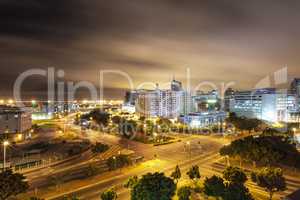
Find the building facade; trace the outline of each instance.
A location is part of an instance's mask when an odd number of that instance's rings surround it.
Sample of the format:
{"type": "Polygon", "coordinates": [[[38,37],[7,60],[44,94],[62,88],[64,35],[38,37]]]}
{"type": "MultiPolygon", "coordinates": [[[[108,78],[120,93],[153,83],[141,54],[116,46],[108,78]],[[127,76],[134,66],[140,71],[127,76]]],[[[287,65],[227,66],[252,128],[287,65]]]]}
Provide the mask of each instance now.
{"type": "Polygon", "coordinates": [[[194,128],[201,128],[210,127],[216,125],[221,124],[224,122],[226,117],[226,113],[222,111],[216,111],[214,112],[202,112],[192,113],[185,115],[184,115],[179,118],[181,122],[182,122],[188,125],[189,127],[194,128]]]}
{"type": "Polygon", "coordinates": [[[300,97],[300,78],[295,78],[291,83],[291,89],[290,87],[292,94],[294,94],[298,96],[296,97],[300,97]]]}
{"type": "Polygon", "coordinates": [[[211,90],[213,91],[206,92],[202,92],[198,91],[195,95],[192,96],[192,104],[193,108],[192,111],[195,112],[213,112],[220,109],[220,100],[218,96],[218,92],[215,90],[211,90]]]}
{"type": "Polygon", "coordinates": [[[184,93],[183,91],[161,90],[157,88],[156,90],[149,90],[140,92],[137,99],[136,104],[136,111],[140,116],[149,117],[156,117],[175,118],[179,116],[182,112],[184,100],[184,93]]]}
{"type": "Polygon", "coordinates": [[[136,99],[135,103],[136,111],[140,116],[153,117],[176,118],[183,114],[191,113],[191,96],[189,92],[183,90],[181,82],[174,80],[171,81],[170,89],[162,90],[164,89],[159,89],[158,84],[155,90],[139,90],[136,99]]]}
{"type": "Polygon", "coordinates": [[[0,108],[0,132],[1,136],[8,137],[12,137],[16,134],[20,134],[25,133],[30,130],[32,126],[31,113],[30,111],[18,107],[2,106],[0,108]]]}
{"type": "Polygon", "coordinates": [[[233,98],[229,101],[229,111],[235,113],[239,116],[250,118],[255,118],[266,121],[271,122],[289,122],[293,113],[297,112],[299,108],[296,96],[292,94],[288,94],[287,91],[283,91],[277,90],[273,88],[264,88],[266,89],[261,89],[246,91],[236,91],[233,98]]]}

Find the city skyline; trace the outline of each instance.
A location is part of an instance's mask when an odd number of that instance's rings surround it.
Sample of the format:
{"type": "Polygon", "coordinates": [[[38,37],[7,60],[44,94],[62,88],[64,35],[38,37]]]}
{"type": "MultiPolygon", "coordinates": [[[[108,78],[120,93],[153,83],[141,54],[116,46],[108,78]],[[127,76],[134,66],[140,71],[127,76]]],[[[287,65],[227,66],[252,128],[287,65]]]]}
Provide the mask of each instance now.
{"type": "Polygon", "coordinates": [[[0,0],[0,200],[197,200],[201,199],[244,200],[300,200],[300,66],[300,39],[300,1],[292,0],[131,0],[0,0]]]}

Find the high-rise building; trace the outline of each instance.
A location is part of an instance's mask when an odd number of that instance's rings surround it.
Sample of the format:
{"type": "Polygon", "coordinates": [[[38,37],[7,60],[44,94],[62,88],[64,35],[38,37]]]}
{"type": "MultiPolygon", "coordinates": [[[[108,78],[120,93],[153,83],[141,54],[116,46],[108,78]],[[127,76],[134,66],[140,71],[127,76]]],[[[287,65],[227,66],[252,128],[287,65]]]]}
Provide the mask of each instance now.
{"type": "Polygon", "coordinates": [[[225,92],[224,97],[223,101],[224,99],[223,105],[224,111],[225,111],[229,112],[230,110],[230,100],[231,102],[234,98],[235,92],[232,88],[228,88],[225,92]]]}
{"type": "Polygon", "coordinates": [[[190,127],[195,128],[201,128],[208,127],[216,125],[219,125],[221,129],[221,127],[226,117],[226,113],[223,111],[217,111],[213,112],[202,112],[190,113],[186,115],[182,116],[180,116],[179,120],[186,124],[190,127]]]}
{"type": "Polygon", "coordinates": [[[171,90],[174,91],[182,91],[182,83],[179,81],[173,79],[171,82],[171,90]]]}
{"type": "Polygon", "coordinates": [[[192,97],[193,112],[213,112],[220,109],[220,104],[218,94],[219,93],[215,90],[211,90],[213,91],[206,92],[206,93],[202,91],[201,92],[197,91],[195,96],[194,94],[192,97]]]}
{"type": "Polygon", "coordinates": [[[32,124],[31,116],[31,112],[28,110],[23,109],[18,107],[8,106],[0,106],[0,135],[3,139],[3,137],[12,138],[17,134],[23,134],[31,128],[32,124]]]}
{"type": "Polygon", "coordinates": [[[300,78],[296,78],[292,81],[291,86],[291,91],[292,93],[297,95],[297,97],[300,97],[300,78]]]}
{"type": "Polygon", "coordinates": [[[281,121],[288,122],[290,118],[292,113],[296,112],[299,108],[297,104],[297,99],[294,94],[289,94],[285,91],[277,91],[273,88],[264,88],[266,89],[261,89],[246,91],[236,91],[234,97],[230,102],[229,108],[230,112],[235,112],[239,116],[250,118],[255,118],[271,122],[276,122],[281,121]]]}
{"type": "Polygon", "coordinates": [[[147,117],[158,117],[175,118],[179,116],[181,114],[182,110],[183,101],[184,93],[183,91],[179,91],[165,90],[155,89],[157,90],[146,90],[139,93],[137,100],[136,108],[136,112],[140,114],[139,115],[147,117]]]}
{"type": "Polygon", "coordinates": [[[130,90],[132,91],[127,91],[125,95],[124,105],[125,103],[125,105],[129,105],[134,106],[139,93],[139,91],[137,90],[130,90]]]}
{"type": "Polygon", "coordinates": [[[173,80],[171,84],[171,89],[163,90],[158,88],[158,87],[154,90],[139,90],[136,101],[136,111],[139,115],[147,117],[157,117],[176,118],[182,114],[186,114],[191,112],[191,99],[190,94],[182,89],[182,85],[180,81],[173,80]]]}

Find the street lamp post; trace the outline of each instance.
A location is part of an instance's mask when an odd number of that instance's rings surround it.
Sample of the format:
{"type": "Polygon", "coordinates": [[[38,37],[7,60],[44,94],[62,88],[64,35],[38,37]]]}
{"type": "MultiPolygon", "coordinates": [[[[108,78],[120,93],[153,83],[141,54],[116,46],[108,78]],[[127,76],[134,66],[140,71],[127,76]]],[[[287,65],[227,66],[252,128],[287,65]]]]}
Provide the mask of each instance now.
{"type": "Polygon", "coordinates": [[[293,139],[292,137],[293,141],[295,139],[295,135],[297,130],[296,128],[293,128],[293,139]]]}
{"type": "Polygon", "coordinates": [[[188,147],[189,154],[189,158],[191,161],[191,146],[190,141],[187,141],[186,143],[188,147]]]}
{"type": "Polygon", "coordinates": [[[114,165],[115,169],[117,169],[116,157],[114,156],[113,155],[114,165]]]}
{"type": "Polygon", "coordinates": [[[4,148],[3,153],[3,171],[5,171],[6,167],[6,148],[9,144],[9,142],[8,141],[4,141],[3,144],[3,150],[4,148]]]}
{"type": "Polygon", "coordinates": [[[153,133],[154,138],[154,142],[158,141],[157,140],[157,133],[153,133]]]}

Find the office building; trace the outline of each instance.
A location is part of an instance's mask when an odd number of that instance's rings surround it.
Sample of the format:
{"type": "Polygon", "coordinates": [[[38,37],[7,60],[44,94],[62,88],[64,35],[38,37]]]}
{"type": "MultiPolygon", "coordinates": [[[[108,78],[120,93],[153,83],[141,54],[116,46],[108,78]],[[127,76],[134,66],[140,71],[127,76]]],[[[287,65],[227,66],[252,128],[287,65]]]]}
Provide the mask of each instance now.
{"type": "Polygon", "coordinates": [[[141,90],[131,90],[133,91],[128,91],[125,93],[125,97],[124,104],[128,106],[134,106],[136,102],[136,100],[140,91],[141,90]]]}
{"type": "Polygon", "coordinates": [[[174,91],[182,91],[183,90],[182,87],[182,83],[181,82],[174,79],[171,81],[171,90],[174,91]]]}
{"type": "Polygon", "coordinates": [[[292,94],[294,94],[298,96],[296,97],[300,97],[300,78],[295,78],[291,83],[291,89],[290,87],[292,94]]]}
{"type": "Polygon", "coordinates": [[[220,125],[224,122],[226,117],[226,113],[222,111],[216,111],[214,112],[202,112],[190,113],[186,115],[180,116],[180,121],[188,125],[189,127],[194,128],[201,128],[210,127],[216,125],[220,125]]]}
{"type": "Polygon", "coordinates": [[[140,116],[151,117],[157,117],[174,118],[178,117],[181,113],[182,112],[184,93],[183,91],[161,90],[157,88],[156,90],[152,90],[144,91],[140,92],[137,99],[136,110],[136,111],[140,116]]]}
{"type": "Polygon", "coordinates": [[[245,91],[236,91],[233,98],[230,100],[229,107],[230,112],[235,112],[239,116],[250,118],[255,118],[263,120],[270,122],[277,122],[281,121],[285,122],[289,122],[291,118],[292,114],[298,111],[299,107],[297,103],[297,99],[294,94],[289,94],[285,91],[277,91],[273,88],[264,88],[266,89],[261,89],[245,91]]]}
{"type": "Polygon", "coordinates": [[[213,91],[206,92],[200,91],[196,92],[196,95],[193,95],[192,98],[192,103],[193,107],[192,111],[195,112],[212,112],[220,109],[220,103],[218,95],[218,92],[215,90],[211,90],[213,91]]]}
{"type": "Polygon", "coordinates": [[[232,88],[228,88],[225,92],[224,94],[223,105],[223,110],[227,112],[231,111],[230,110],[230,103],[234,98],[235,92],[232,88]]]}
{"type": "Polygon", "coordinates": [[[8,106],[0,106],[0,134],[2,138],[12,138],[16,136],[16,134],[25,134],[31,129],[32,123],[31,116],[31,112],[23,108],[8,106]]]}
{"type": "Polygon", "coordinates": [[[166,90],[159,89],[158,84],[155,90],[139,90],[136,100],[136,111],[140,116],[151,117],[177,118],[179,115],[184,114],[191,112],[191,98],[190,94],[182,89],[182,85],[179,81],[173,80],[171,83],[171,88],[166,90]]]}

